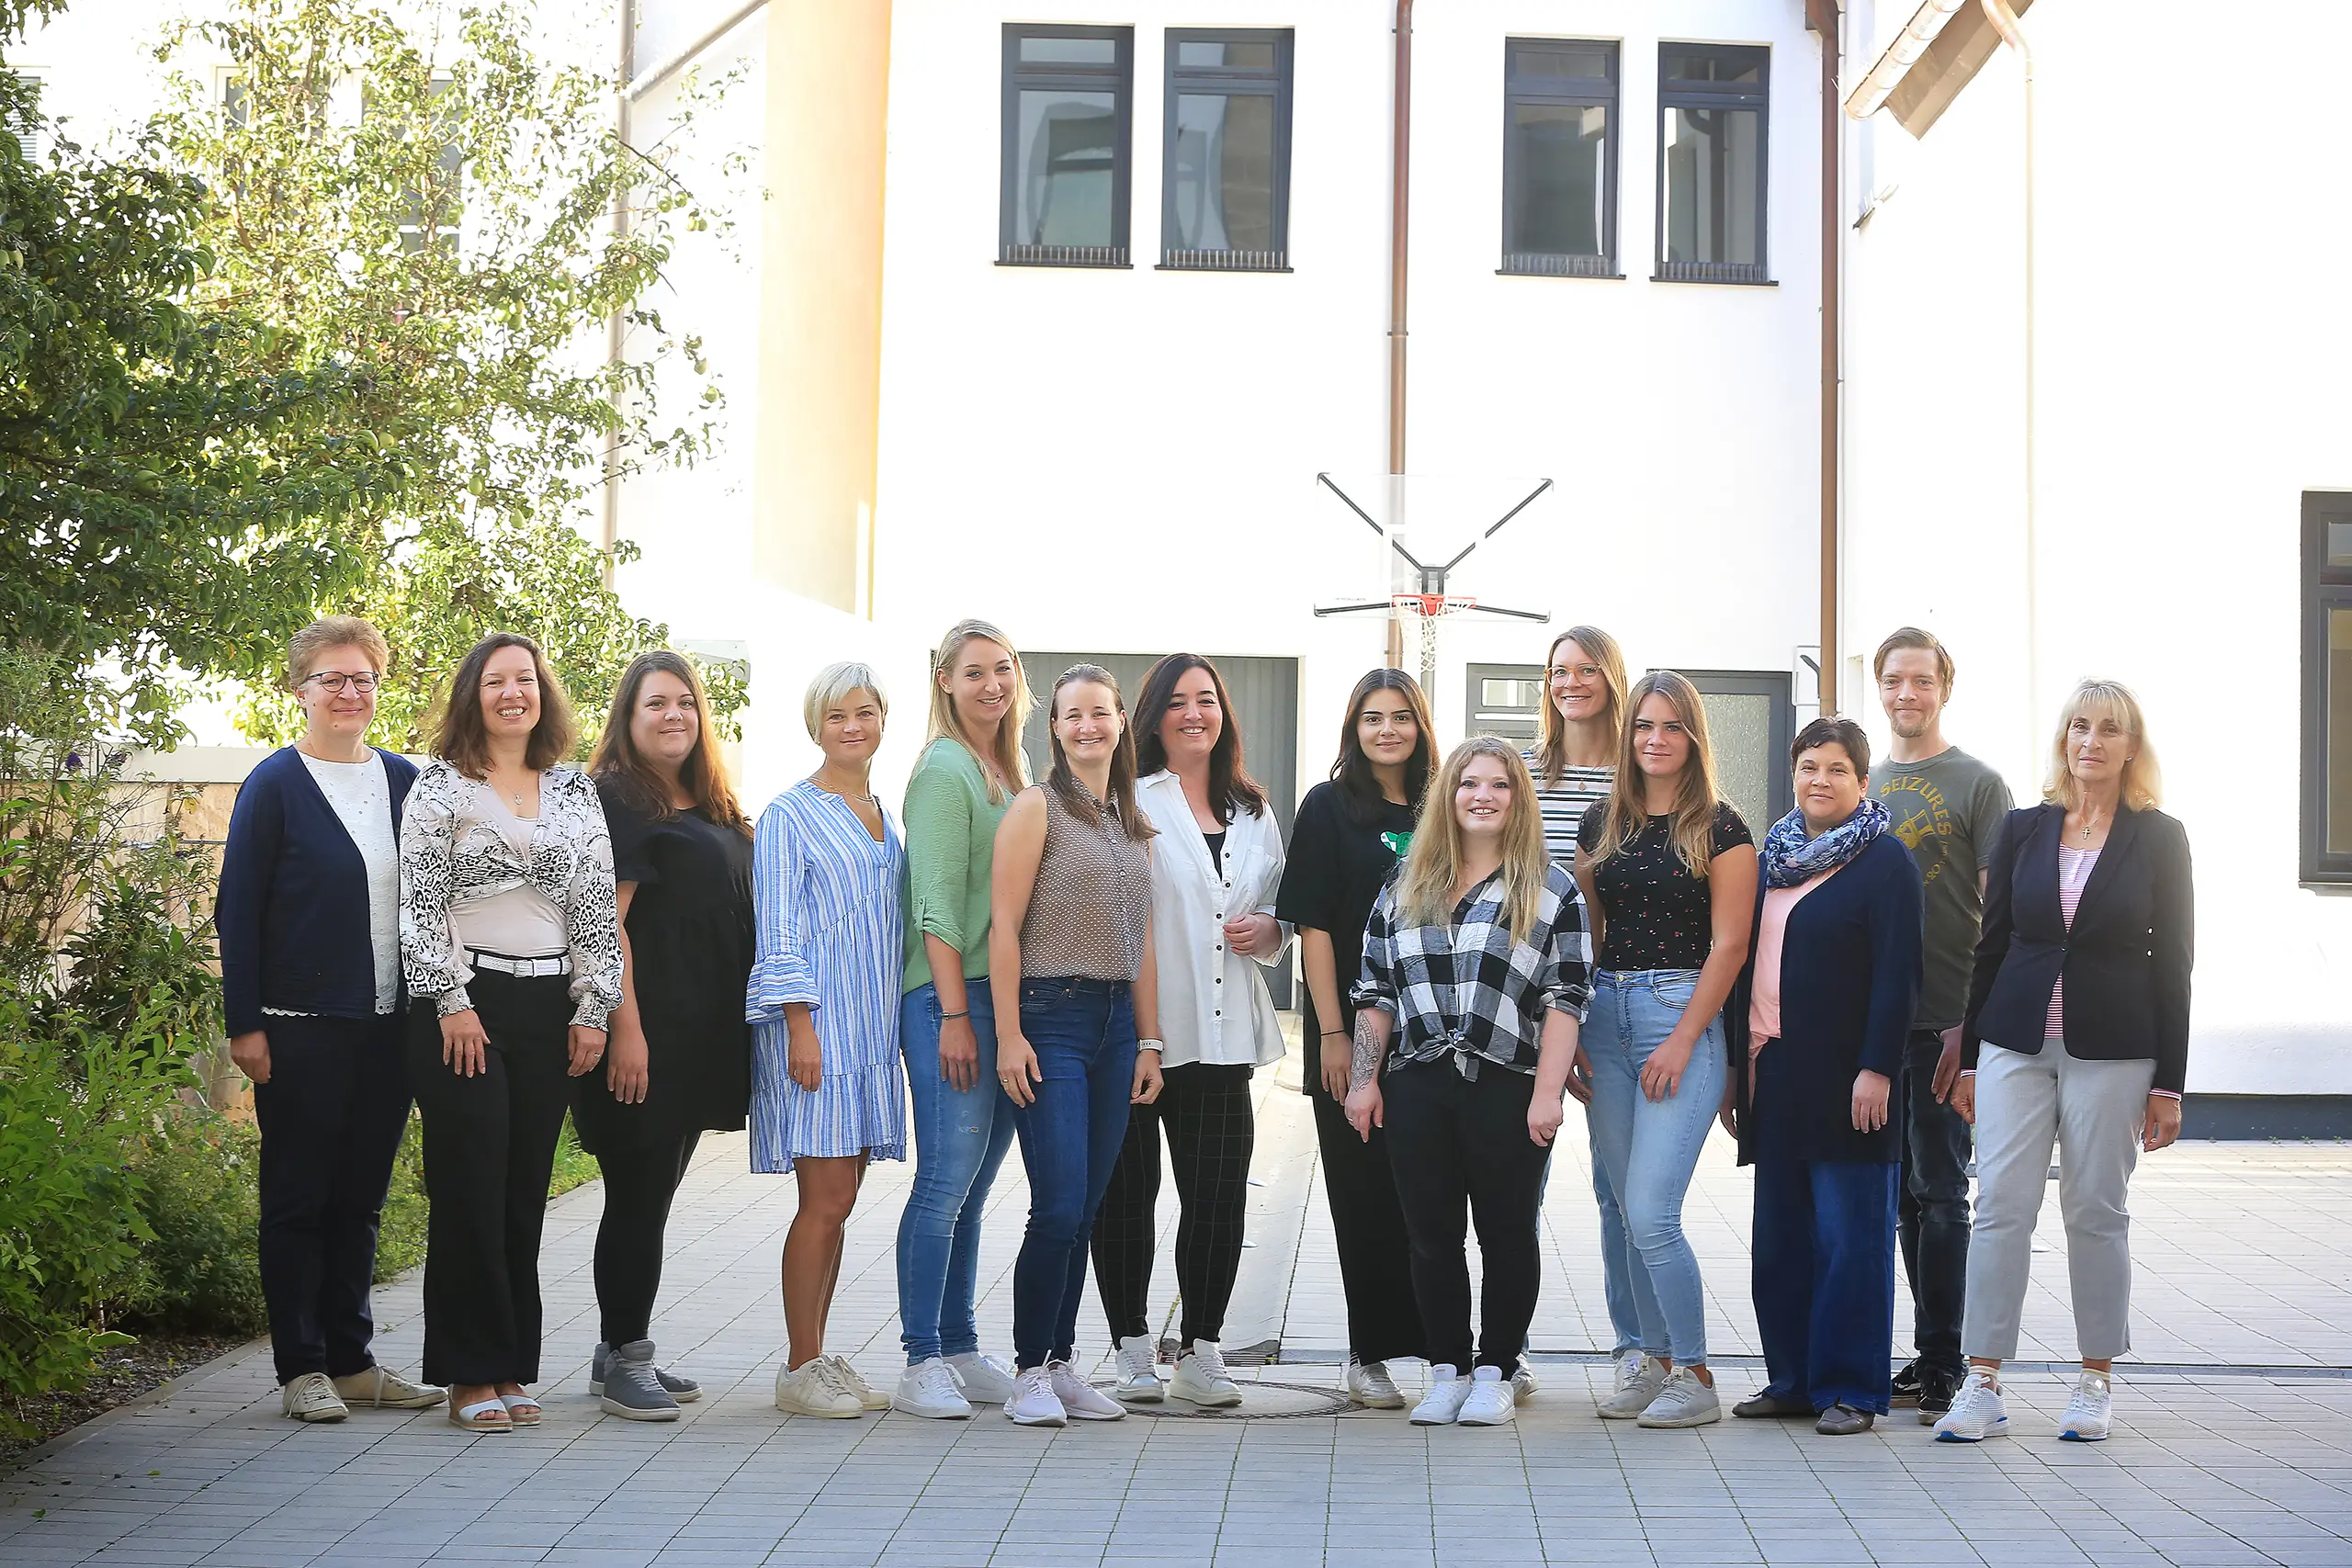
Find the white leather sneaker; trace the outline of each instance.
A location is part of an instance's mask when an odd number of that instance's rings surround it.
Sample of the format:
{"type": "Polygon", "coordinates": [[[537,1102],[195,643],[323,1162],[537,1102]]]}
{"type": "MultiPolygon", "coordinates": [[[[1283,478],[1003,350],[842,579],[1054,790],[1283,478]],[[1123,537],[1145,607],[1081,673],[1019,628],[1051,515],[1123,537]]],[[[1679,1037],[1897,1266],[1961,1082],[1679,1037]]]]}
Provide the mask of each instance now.
{"type": "Polygon", "coordinates": [[[892,1407],[892,1396],[871,1388],[846,1358],[837,1355],[831,1355],[825,1358],[832,1363],[836,1373],[836,1381],[859,1399],[863,1409],[869,1411],[887,1411],[892,1407]]]}
{"type": "Polygon", "coordinates": [[[973,1415],[973,1407],[957,1387],[955,1376],[944,1359],[933,1357],[909,1367],[902,1372],[891,1399],[892,1410],[933,1419],[963,1419],[973,1415]]]}
{"type": "Polygon", "coordinates": [[[1216,1343],[1202,1340],[1182,1358],[1167,1389],[1170,1396],[1197,1405],[1214,1408],[1239,1405],[1243,1394],[1222,1361],[1221,1348],[1216,1343]]]}
{"type": "Polygon", "coordinates": [[[1635,1349],[1621,1359],[1614,1393],[1599,1404],[1599,1414],[1604,1418],[1638,1418],[1665,1387],[1670,1374],[1665,1361],[1635,1349]]]}
{"type": "Polygon", "coordinates": [[[947,1363],[964,1397],[973,1404],[1002,1404],[1012,1393],[1015,1382],[1015,1371],[1003,1358],[971,1352],[946,1358],[947,1363]]]}
{"type": "Polygon", "coordinates": [[[864,1401],[841,1380],[829,1358],[818,1355],[797,1370],[780,1366],[775,1387],[775,1405],[780,1411],[789,1414],[828,1418],[856,1418],[864,1414],[864,1401]]]}
{"type": "Polygon", "coordinates": [[[1522,1353],[1514,1368],[1510,1380],[1515,1404],[1524,1404],[1540,1390],[1540,1384],[1532,1366],[1522,1353]]]}
{"type": "Polygon", "coordinates": [[[1480,1366],[1475,1371],[1470,1390],[1459,1407],[1457,1424],[1470,1426],[1498,1426],[1511,1422],[1515,1413],[1516,1399],[1513,1382],[1502,1379],[1498,1367],[1480,1366]]]}
{"type": "Polygon", "coordinates": [[[1050,1369],[1041,1365],[1020,1371],[1016,1375],[1014,1390],[1002,1404],[1005,1416],[1017,1425],[1057,1427],[1067,1424],[1067,1412],[1053,1390],[1050,1369]]]}
{"type": "Polygon", "coordinates": [[[1977,1442],[1989,1436],[2006,1435],[2009,1426],[1996,1373],[1972,1365],[1962,1388],[1954,1399],[1951,1409],[1934,1424],[1935,1439],[1946,1442],[1977,1442]]]}
{"type": "Polygon", "coordinates": [[[1713,1387],[1700,1381],[1688,1367],[1676,1366],[1658,1393],[1636,1421],[1643,1427],[1662,1428],[1692,1427],[1722,1420],[1721,1400],[1713,1387]]]}
{"type": "Polygon", "coordinates": [[[1385,1362],[1363,1363],[1351,1359],[1346,1366],[1343,1384],[1345,1391],[1355,1404],[1368,1408],[1396,1409],[1405,1407],[1406,1400],[1396,1386],[1385,1362]]]}
{"type": "Polygon", "coordinates": [[[1158,1341],[1148,1335],[1122,1337],[1117,1344],[1115,1360],[1116,1369],[1115,1395],[1121,1401],[1130,1403],[1160,1403],[1165,1391],[1157,1372],[1158,1341]]]}
{"type": "Polygon", "coordinates": [[[308,1423],[332,1423],[345,1420],[349,1409],[337,1393],[334,1382],[323,1372],[303,1373],[281,1387],[282,1412],[288,1417],[308,1423]]]}
{"type": "Polygon", "coordinates": [[[1436,1365],[1430,1369],[1428,1387],[1422,1399],[1413,1409],[1409,1418],[1413,1425],[1443,1425],[1455,1423],[1470,1392],[1472,1379],[1461,1376],[1452,1365],[1436,1365]]]}
{"type": "Polygon", "coordinates": [[[2111,1386],[2109,1375],[2086,1368],[2081,1373],[2061,1421],[2061,1440],[2086,1442],[2103,1441],[2109,1436],[2111,1418],[2111,1386]]]}
{"type": "Polygon", "coordinates": [[[1122,1419],[1126,1413],[1125,1406],[1095,1389],[1065,1362],[1050,1362],[1048,1369],[1051,1392],[1068,1416],[1073,1419],[1101,1421],[1122,1419]]]}

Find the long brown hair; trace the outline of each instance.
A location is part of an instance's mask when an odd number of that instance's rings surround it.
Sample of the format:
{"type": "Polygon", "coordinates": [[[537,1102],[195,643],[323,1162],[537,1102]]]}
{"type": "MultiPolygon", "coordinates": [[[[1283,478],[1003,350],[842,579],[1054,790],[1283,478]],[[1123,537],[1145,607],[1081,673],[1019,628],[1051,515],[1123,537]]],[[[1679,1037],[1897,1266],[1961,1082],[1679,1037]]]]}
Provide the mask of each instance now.
{"type": "Polygon", "coordinates": [[[1222,820],[1230,823],[1240,810],[1262,817],[1267,799],[1264,790],[1249,774],[1243,761],[1243,739],[1221,674],[1207,658],[1192,653],[1173,653],[1158,660],[1148,673],[1136,708],[1144,728],[1136,745],[1138,775],[1149,776],[1169,767],[1159,726],[1180,679],[1195,669],[1206,671],[1212,682],[1220,718],[1220,734],[1209,755],[1207,796],[1222,820]]]}
{"type": "Polygon", "coordinates": [[[707,690],[692,662],[674,651],[665,649],[642,651],[632,660],[617,684],[589,771],[598,779],[612,782],[630,802],[655,820],[671,821],[678,813],[666,781],[636,747],[631,724],[643,682],[655,672],[669,673],[686,686],[696,714],[697,730],[695,746],[682,763],[678,773],[698,813],[714,823],[750,835],[752,830],[712,745],[707,690]]]}
{"type": "Polygon", "coordinates": [[[1469,761],[1482,756],[1498,760],[1505,769],[1511,797],[1505,819],[1501,848],[1506,925],[1515,940],[1523,940],[1532,931],[1551,866],[1532,776],[1518,750],[1498,737],[1479,734],[1463,741],[1448,755],[1422,806],[1397,887],[1396,903],[1403,922],[1414,925],[1444,925],[1450,920],[1464,864],[1462,831],[1453,803],[1469,761]]]}
{"type": "Polygon", "coordinates": [[[1073,812],[1091,812],[1091,797],[1071,769],[1053,721],[1061,690],[1078,683],[1100,683],[1111,692],[1121,720],[1121,735],[1114,753],[1109,782],[1112,805],[1130,842],[1141,842],[1156,835],[1156,830],[1137,807],[1136,790],[1137,773],[1133,728],[1120,687],[1112,673],[1097,664],[1077,664],[1057,677],[1051,690],[1047,727],[1052,760],[1051,771],[1046,784],[1073,812]]]}
{"type": "Polygon", "coordinates": [[[1679,778],[1669,824],[1669,839],[1687,871],[1703,880],[1710,873],[1714,812],[1721,798],[1702,699],[1690,682],[1676,671],[1652,671],[1634,683],[1628,694],[1617,771],[1592,858],[1596,863],[1624,849],[1645,829],[1648,818],[1645,775],[1640,769],[1633,723],[1645,701],[1653,694],[1666,698],[1690,739],[1690,753],[1679,778]]]}
{"type": "Polygon", "coordinates": [[[486,723],[483,719],[481,689],[487,663],[495,653],[510,647],[526,649],[533,661],[540,705],[540,715],[527,740],[524,765],[534,772],[543,771],[571,753],[576,732],[569,694],[548,666],[537,642],[519,633],[494,632],[482,638],[461,660],[444,694],[432,752],[471,779],[485,777],[490,762],[486,723]]]}
{"type": "MultiPolygon", "coordinates": [[[[1018,790],[1028,778],[1020,739],[1034,704],[1020,656],[1012,642],[993,623],[969,616],[951,626],[933,653],[926,744],[944,738],[952,739],[981,760],[994,762],[996,770],[1018,790]],[[948,672],[969,640],[987,640],[1003,649],[1013,663],[1006,712],[1001,720],[998,733],[984,760],[965,733],[952,696],[941,684],[941,677],[948,672]]],[[[985,765],[982,770],[989,802],[1000,805],[1007,796],[985,765]]]]}
{"type": "Polygon", "coordinates": [[[1340,785],[1342,799],[1351,816],[1360,826],[1376,822],[1384,799],[1376,775],[1358,736],[1358,720],[1368,701],[1376,693],[1392,690],[1405,698],[1417,728],[1417,744],[1405,766],[1405,785],[1408,807],[1419,812],[1437,771],[1438,758],[1434,750],[1433,723],[1426,698],[1413,677],[1401,670],[1385,668],[1370,671],[1358,681],[1348,700],[1338,752],[1329,776],[1340,785]]]}
{"type": "Polygon", "coordinates": [[[1555,637],[1547,651],[1544,702],[1541,710],[1538,755],[1544,787],[1556,786],[1566,766],[1566,724],[1550,693],[1550,667],[1563,643],[1574,643],[1600,668],[1607,693],[1607,709],[1603,719],[1610,733],[1622,729],[1628,710],[1626,698],[1628,681],[1622,650],[1613,637],[1594,626],[1573,626],[1555,637]]]}

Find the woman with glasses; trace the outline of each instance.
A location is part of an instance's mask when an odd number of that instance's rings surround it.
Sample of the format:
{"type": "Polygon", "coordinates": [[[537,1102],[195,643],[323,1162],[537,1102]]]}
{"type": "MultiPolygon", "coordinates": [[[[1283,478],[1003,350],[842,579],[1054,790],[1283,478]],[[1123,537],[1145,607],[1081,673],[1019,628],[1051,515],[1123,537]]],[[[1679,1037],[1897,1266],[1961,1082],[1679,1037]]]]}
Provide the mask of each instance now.
{"type": "Polygon", "coordinates": [[[383,636],[364,619],[338,615],[314,623],[291,639],[287,675],[306,720],[301,739],[262,761],[241,787],[230,826],[215,916],[232,1058],[253,1081],[259,1132],[259,1261],[284,1415],[306,1422],[342,1421],[351,1406],[425,1409],[443,1400],[443,1390],[414,1383],[374,1362],[370,1292],[379,1216],[412,1100],[401,1053],[398,835],[401,811],[418,770],[402,757],[366,743],[389,653],[383,636]]]}

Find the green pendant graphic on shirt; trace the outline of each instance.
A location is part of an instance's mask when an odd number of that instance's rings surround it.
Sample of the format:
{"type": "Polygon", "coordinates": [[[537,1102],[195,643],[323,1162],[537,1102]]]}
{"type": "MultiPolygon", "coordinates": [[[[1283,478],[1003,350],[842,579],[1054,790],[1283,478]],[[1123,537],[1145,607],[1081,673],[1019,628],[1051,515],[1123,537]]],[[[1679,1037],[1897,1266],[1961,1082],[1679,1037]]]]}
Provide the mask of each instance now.
{"type": "Polygon", "coordinates": [[[1409,830],[1403,831],[1388,830],[1380,835],[1383,841],[1397,858],[1402,859],[1407,853],[1414,834],[1409,830]]]}

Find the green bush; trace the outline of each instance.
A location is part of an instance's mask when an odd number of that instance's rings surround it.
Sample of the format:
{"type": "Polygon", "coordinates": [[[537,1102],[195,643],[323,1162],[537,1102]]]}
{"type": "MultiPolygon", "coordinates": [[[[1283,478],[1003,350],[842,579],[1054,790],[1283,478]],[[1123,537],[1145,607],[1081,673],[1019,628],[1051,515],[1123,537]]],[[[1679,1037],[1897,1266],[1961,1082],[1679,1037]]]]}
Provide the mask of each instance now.
{"type": "Polygon", "coordinates": [[[198,1108],[177,1107],[156,1118],[133,1156],[132,1172],[138,1182],[140,1212],[149,1235],[141,1251],[138,1271],[122,1297],[123,1316],[133,1325],[194,1333],[254,1334],[267,1326],[258,1261],[257,1128],[198,1108]]]}
{"type": "Polygon", "coordinates": [[[380,1283],[424,1264],[426,1248],[428,1205],[424,1184],[421,1121],[413,1111],[397,1153],[379,1230],[373,1279],[380,1283]]]}

